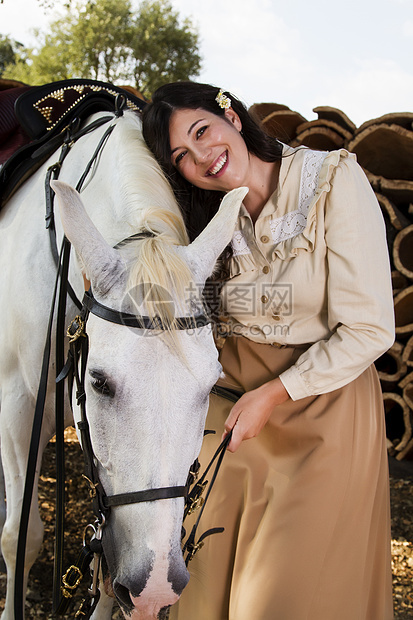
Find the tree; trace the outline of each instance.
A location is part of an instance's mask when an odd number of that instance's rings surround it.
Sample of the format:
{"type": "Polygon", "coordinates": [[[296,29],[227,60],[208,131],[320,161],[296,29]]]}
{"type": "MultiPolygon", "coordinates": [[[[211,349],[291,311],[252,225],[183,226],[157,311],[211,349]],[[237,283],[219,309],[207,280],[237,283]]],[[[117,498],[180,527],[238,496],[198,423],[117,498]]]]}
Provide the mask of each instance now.
{"type": "Polygon", "coordinates": [[[147,97],[158,87],[165,83],[172,81],[189,79],[199,75],[201,58],[198,52],[198,42],[199,36],[189,19],[185,19],[180,26],[178,13],[174,11],[168,0],[144,0],[136,17],[131,41],[133,70],[136,88],[147,97]]]}
{"type": "MultiPolygon", "coordinates": [[[[39,5],[45,9],[57,8],[56,7],[56,0],[38,0],[39,5]]],[[[70,6],[71,0],[60,0],[60,2],[63,2],[66,7],[70,6]]],[[[0,4],[4,4],[4,0],[0,0],[0,4]]],[[[11,1],[13,0],[8,0],[11,1]]]]}
{"type": "Polygon", "coordinates": [[[70,45],[70,34],[67,28],[67,24],[66,20],[58,20],[50,25],[51,32],[45,35],[36,29],[34,33],[39,42],[38,49],[26,48],[22,46],[16,54],[14,63],[7,65],[4,71],[3,77],[12,78],[33,85],[42,84],[54,81],[71,78],[74,74],[71,60],[70,45]]]}
{"type": "Polygon", "coordinates": [[[16,63],[17,58],[18,50],[24,46],[20,43],[11,39],[7,36],[0,35],[0,78],[3,74],[5,69],[8,65],[12,65],[16,63]]]}
{"type": "Polygon", "coordinates": [[[156,87],[168,81],[190,79],[200,73],[200,57],[198,51],[198,34],[188,18],[180,23],[178,13],[173,10],[169,0],[144,0],[135,14],[132,10],[130,0],[68,0],[64,16],[49,25],[50,30],[46,35],[37,31],[38,46],[34,49],[21,48],[15,58],[15,62],[7,64],[3,76],[20,80],[33,85],[74,77],[100,79],[114,83],[129,83],[149,98],[156,87]]]}
{"type": "Polygon", "coordinates": [[[129,43],[131,35],[132,19],[131,0],[88,0],[79,11],[79,18],[71,25],[72,47],[74,57],[72,61],[80,77],[90,77],[94,79],[103,79],[110,82],[114,82],[121,78],[126,78],[124,67],[130,54],[129,43]]]}

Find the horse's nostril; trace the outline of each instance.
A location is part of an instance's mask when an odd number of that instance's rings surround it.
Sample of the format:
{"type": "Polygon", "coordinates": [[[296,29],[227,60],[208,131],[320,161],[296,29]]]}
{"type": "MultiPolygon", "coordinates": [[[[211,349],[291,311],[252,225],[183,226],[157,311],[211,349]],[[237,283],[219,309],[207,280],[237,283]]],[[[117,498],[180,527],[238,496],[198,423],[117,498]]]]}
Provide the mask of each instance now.
{"type": "Polygon", "coordinates": [[[184,564],[183,563],[179,564],[174,563],[170,565],[168,573],[168,580],[171,584],[173,590],[179,597],[188,583],[189,579],[189,574],[184,564]]]}
{"type": "Polygon", "coordinates": [[[117,582],[114,582],[113,588],[116,598],[124,611],[131,612],[133,609],[133,605],[128,588],[117,582]]]}
{"type": "Polygon", "coordinates": [[[158,620],[169,620],[169,614],[170,606],[166,606],[159,611],[158,616],[158,620]]]}

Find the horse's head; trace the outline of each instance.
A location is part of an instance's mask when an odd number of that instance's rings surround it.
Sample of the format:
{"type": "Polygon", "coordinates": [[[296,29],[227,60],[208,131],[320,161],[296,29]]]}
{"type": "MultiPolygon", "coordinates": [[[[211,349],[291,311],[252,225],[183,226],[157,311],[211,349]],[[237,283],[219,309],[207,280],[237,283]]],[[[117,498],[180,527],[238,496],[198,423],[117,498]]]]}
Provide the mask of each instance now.
{"type": "MultiPolygon", "coordinates": [[[[142,329],[109,322],[91,314],[87,326],[90,344],[86,376],[86,406],[94,452],[100,480],[108,496],[156,488],[185,486],[189,470],[201,447],[209,394],[221,371],[210,325],[188,329],[142,329]]],[[[168,306],[165,317],[174,307],[179,317],[196,315],[202,306],[201,292],[206,279],[212,272],[217,258],[231,238],[241,202],[247,191],[244,187],[233,191],[223,199],[219,212],[197,239],[188,246],[168,245],[167,251],[159,248],[155,238],[133,241],[122,249],[114,249],[108,245],[90,220],[75,190],[60,181],[52,184],[58,196],[65,233],[73,245],[91,282],[95,299],[114,310],[132,313],[151,316],[162,314],[162,304],[168,306]],[[151,274],[148,266],[145,279],[161,276],[162,289],[168,289],[169,300],[148,298],[142,283],[137,281],[131,292],[129,260],[134,247],[144,263],[150,263],[151,250],[161,256],[151,274]]],[[[137,618],[157,618],[161,610],[177,601],[189,578],[183,559],[180,546],[184,499],[180,497],[112,507],[103,532],[103,545],[111,587],[125,613],[137,618]]]]}

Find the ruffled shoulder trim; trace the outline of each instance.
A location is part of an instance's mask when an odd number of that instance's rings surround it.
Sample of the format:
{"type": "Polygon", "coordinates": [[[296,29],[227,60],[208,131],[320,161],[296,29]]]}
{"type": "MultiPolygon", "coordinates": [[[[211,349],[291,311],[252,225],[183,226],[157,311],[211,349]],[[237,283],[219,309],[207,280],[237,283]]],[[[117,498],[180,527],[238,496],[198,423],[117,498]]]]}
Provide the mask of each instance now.
{"type": "Polygon", "coordinates": [[[330,190],[330,180],[334,171],[341,159],[349,157],[355,159],[355,155],[350,153],[344,149],[329,152],[308,150],[304,152],[300,181],[298,204],[296,209],[270,221],[270,228],[275,245],[273,253],[273,258],[277,257],[283,260],[297,256],[298,250],[313,251],[315,242],[317,206],[323,194],[330,190]]]}
{"type": "Polygon", "coordinates": [[[232,241],[232,256],[229,262],[229,277],[232,278],[242,273],[253,271],[257,269],[257,265],[254,259],[253,254],[247,244],[245,237],[241,231],[237,231],[236,234],[238,239],[242,239],[243,251],[237,251],[237,244],[232,241]],[[235,250],[233,249],[235,244],[235,250]]]}

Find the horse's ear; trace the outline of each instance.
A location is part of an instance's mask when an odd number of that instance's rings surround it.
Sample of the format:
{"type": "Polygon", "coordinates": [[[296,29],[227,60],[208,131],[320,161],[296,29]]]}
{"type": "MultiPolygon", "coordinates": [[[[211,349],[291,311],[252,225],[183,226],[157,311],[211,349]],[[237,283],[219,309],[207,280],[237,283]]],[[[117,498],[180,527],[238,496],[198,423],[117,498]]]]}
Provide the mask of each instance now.
{"type": "Polygon", "coordinates": [[[241,187],[231,191],[223,198],[218,212],[196,239],[188,246],[184,249],[184,253],[197,281],[204,283],[211,274],[218,258],[227,245],[231,241],[242,201],[250,189],[246,187],[241,187]]]}
{"type": "Polygon", "coordinates": [[[94,292],[101,295],[107,294],[114,284],[119,284],[120,274],[126,270],[119,253],[106,242],[89,217],[84,207],[78,192],[69,185],[61,181],[53,180],[51,186],[57,196],[60,209],[62,223],[65,234],[75,249],[82,262],[86,275],[91,282],[94,292]]]}

